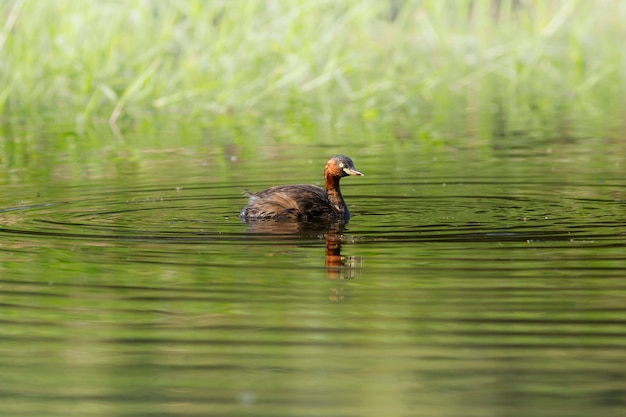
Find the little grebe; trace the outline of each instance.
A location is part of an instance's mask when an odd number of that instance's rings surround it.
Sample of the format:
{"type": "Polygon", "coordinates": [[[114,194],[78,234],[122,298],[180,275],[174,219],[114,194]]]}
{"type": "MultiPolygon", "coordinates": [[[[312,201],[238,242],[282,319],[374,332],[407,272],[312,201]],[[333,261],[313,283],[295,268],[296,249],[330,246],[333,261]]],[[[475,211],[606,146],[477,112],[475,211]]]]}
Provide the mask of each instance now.
{"type": "Polygon", "coordinates": [[[250,198],[248,205],[240,212],[241,221],[268,219],[279,220],[321,221],[328,220],[346,220],[350,219],[350,213],[341,194],[339,183],[342,177],[354,175],[363,176],[361,172],[355,169],[352,161],[349,157],[342,155],[336,155],[328,160],[324,170],[326,189],[313,185],[292,185],[276,186],[254,193],[246,190],[250,198]]]}

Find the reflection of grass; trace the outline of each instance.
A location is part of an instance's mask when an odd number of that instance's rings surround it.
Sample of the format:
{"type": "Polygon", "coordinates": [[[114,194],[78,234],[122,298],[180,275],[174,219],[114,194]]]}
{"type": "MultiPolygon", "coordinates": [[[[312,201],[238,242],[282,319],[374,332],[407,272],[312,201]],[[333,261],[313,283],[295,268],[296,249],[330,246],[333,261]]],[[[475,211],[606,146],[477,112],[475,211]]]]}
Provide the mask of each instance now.
{"type": "Polygon", "coordinates": [[[232,129],[232,123],[262,128],[258,137],[310,137],[319,132],[340,134],[357,126],[360,133],[385,131],[399,139],[430,138],[452,121],[480,130],[481,120],[463,119],[478,109],[504,107],[513,111],[581,111],[588,115],[598,114],[623,96],[624,65],[622,56],[626,7],[622,2],[485,0],[447,2],[439,0],[352,1],[304,0],[295,2],[239,1],[187,1],[87,2],[78,0],[32,1],[13,0],[1,6],[0,49],[0,110],[39,117],[46,112],[81,125],[102,121],[120,122],[145,119],[151,111],[201,118],[212,127],[232,129]]]}

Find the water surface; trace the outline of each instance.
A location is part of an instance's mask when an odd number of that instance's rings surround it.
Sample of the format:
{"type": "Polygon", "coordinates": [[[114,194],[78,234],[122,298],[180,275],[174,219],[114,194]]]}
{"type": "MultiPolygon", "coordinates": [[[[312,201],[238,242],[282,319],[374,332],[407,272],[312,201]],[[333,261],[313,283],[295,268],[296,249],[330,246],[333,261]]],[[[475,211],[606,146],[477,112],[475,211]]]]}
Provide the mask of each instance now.
{"type": "Polygon", "coordinates": [[[396,415],[480,416],[622,416],[625,408],[626,289],[624,157],[608,139],[565,141],[556,140],[488,146],[428,147],[413,145],[348,147],[326,146],[276,146],[245,149],[178,148],[137,152],[134,156],[86,166],[67,159],[40,173],[17,168],[4,178],[0,210],[0,368],[0,409],[13,416],[208,415],[231,416],[367,416],[396,415]],[[282,183],[320,183],[324,161],[334,153],[347,153],[366,176],[342,179],[342,189],[353,216],[348,225],[250,225],[240,222],[237,214],[246,203],[243,187],[255,190],[282,183]]]}

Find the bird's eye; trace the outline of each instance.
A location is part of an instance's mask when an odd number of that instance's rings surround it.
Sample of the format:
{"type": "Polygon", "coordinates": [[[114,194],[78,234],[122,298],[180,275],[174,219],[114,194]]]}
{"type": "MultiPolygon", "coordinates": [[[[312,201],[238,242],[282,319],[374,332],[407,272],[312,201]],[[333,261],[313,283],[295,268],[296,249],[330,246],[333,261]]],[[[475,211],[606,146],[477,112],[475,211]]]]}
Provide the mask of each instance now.
{"type": "Polygon", "coordinates": [[[344,163],[342,162],[340,162],[339,165],[340,168],[343,168],[344,167],[344,163]]]}

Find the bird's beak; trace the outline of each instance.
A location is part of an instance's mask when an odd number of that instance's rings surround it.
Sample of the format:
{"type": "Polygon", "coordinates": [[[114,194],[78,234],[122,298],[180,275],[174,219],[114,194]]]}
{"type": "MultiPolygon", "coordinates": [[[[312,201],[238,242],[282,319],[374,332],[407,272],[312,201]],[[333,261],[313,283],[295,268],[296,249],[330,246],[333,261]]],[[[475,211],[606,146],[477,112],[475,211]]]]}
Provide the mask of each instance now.
{"type": "Polygon", "coordinates": [[[353,168],[343,168],[343,170],[347,175],[352,176],[364,176],[364,174],[357,170],[353,168]]]}

